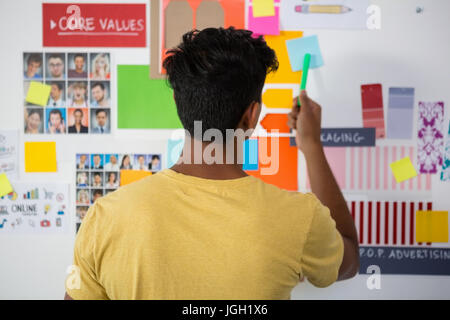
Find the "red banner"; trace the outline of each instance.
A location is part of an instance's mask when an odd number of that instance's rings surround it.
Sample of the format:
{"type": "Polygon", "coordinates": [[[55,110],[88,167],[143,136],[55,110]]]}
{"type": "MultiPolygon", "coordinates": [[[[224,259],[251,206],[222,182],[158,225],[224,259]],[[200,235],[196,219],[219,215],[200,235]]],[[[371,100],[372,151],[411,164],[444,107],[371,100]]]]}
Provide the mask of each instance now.
{"type": "Polygon", "coordinates": [[[59,3],[43,3],[42,7],[43,17],[43,47],[146,47],[146,4],[113,4],[81,3],[75,4],[71,3],[67,4],[59,3]]]}

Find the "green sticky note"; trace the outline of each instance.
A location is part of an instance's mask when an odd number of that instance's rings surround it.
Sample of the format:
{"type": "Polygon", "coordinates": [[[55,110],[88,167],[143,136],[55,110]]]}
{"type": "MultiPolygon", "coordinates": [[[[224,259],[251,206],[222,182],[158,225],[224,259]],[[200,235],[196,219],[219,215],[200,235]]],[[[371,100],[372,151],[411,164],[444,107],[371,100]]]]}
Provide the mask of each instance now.
{"type": "Polygon", "coordinates": [[[168,85],[165,79],[149,79],[149,65],[118,65],[117,70],[118,110],[118,129],[164,129],[183,128],[178,116],[172,90],[168,85]]]}
{"type": "Polygon", "coordinates": [[[32,81],[30,84],[25,101],[30,102],[30,103],[42,106],[46,106],[50,93],[51,89],[50,85],[43,84],[39,82],[32,81]]]}
{"type": "Polygon", "coordinates": [[[399,160],[391,163],[390,166],[397,183],[399,183],[414,177],[418,175],[409,157],[405,157],[405,158],[399,160]]]}
{"type": "Polygon", "coordinates": [[[1,173],[0,176],[0,197],[1,197],[10,193],[13,192],[13,189],[5,173],[1,173]]]}

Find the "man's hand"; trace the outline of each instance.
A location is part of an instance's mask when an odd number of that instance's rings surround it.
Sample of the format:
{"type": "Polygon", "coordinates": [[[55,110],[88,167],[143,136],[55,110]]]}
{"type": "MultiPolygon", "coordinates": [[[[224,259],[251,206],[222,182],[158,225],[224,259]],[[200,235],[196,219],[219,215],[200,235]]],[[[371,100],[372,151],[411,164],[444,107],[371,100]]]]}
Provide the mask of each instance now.
{"type": "Polygon", "coordinates": [[[293,107],[291,111],[288,115],[288,126],[292,129],[297,129],[296,138],[296,142],[297,146],[302,152],[306,153],[310,150],[321,146],[320,134],[321,134],[321,106],[308,97],[306,91],[302,90],[299,97],[293,100],[293,107]],[[301,106],[299,110],[297,105],[297,99],[301,100],[300,101],[301,106]]]}

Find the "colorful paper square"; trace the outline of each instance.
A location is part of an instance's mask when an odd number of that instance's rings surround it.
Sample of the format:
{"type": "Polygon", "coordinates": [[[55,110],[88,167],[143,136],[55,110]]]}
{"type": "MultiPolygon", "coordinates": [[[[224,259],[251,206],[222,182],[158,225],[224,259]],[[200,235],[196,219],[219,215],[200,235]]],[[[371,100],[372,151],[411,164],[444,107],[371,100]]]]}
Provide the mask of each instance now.
{"type": "Polygon", "coordinates": [[[43,84],[39,82],[33,81],[30,84],[27,94],[27,95],[25,100],[30,103],[37,105],[44,106],[47,104],[49,97],[51,89],[50,85],[43,84]]]}
{"type": "Polygon", "coordinates": [[[317,68],[323,66],[324,64],[318,41],[318,37],[314,35],[314,36],[303,37],[286,41],[286,45],[289,57],[290,64],[293,71],[298,71],[302,70],[303,66],[303,62],[305,54],[310,53],[311,57],[310,68],[317,68]]]}
{"type": "Polygon", "coordinates": [[[0,176],[0,197],[4,197],[3,196],[12,192],[13,192],[13,189],[10,183],[8,178],[5,173],[1,173],[0,176]]]}
{"type": "Polygon", "coordinates": [[[448,238],[448,211],[416,211],[416,242],[440,242],[447,243],[449,239],[448,238]]]}
{"type": "Polygon", "coordinates": [[[56,142],[25,142],[25,172],[57,172],[56,149],[56,142]]]}
{"type": "Polygon", "coordinates": [[[406,157],[392,163],[391,162],[390,167],[395,178],[397,182],[398,183],[399,183],[417,176],[417,173],[409,157],[406,157]]]}

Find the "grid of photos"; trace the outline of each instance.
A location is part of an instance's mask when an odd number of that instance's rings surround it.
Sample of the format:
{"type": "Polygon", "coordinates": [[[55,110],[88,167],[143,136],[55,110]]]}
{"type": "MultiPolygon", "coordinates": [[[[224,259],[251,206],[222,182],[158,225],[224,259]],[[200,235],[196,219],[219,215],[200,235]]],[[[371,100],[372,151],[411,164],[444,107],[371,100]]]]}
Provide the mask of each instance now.
{"type": "Polygon", "coordinates": [[[77,222],[76,229],[78,231],[80,225],[89,208],[98,198],[116,190],[120,185],[120,170],[143,170],[155,173],[161,170],[161,154],[92,154],[84,153],[76,155],[76,217],[77,222]]]}
{"type": "Polygon", "coordinates": [[[23,58],[24,104],[24,134],[109,134],[111,130],[111,64],[110,53],[98,52],[44,52],[24,52],[23,58]],[[31,81],[43,83],[51,86],[50,96],[45,107],[32,104],[25,100],[31,81]]]}

